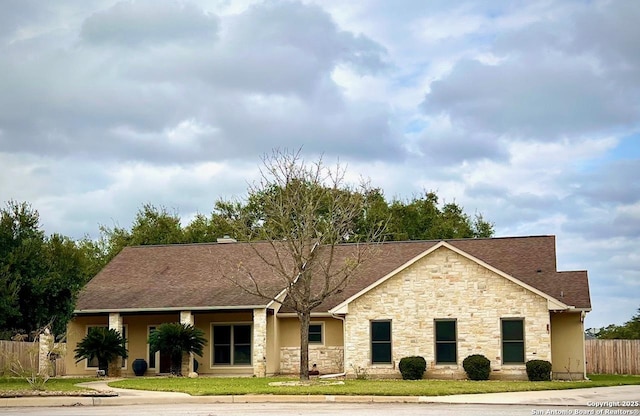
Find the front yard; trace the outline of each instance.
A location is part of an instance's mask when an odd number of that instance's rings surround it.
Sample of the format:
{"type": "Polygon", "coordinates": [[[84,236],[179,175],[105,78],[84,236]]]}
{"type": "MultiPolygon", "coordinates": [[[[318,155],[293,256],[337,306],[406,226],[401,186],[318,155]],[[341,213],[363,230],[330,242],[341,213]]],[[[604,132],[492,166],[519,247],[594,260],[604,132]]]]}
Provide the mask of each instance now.
{"type": "MultiPolygon", "coordinates": [[[[629,385],[640,385],[640,376],[600,375],[590,375],[591,381],[568,382],[564,381],[539,382],[519,381],[469,381],[435,380],[406,381],[400,380],[344,380],[344,384],[330,384],[336,381],[326,382],[314,381],[309,385],[288,386],[284,385],[276,386],[269,383],[286,384],[297,379],[280,377],[274,378],[224,378],[202,377],[193,379],[173,377],[155,377],[133,378],[109,382],[110,386],[114,387],[145,390],[184,392],[195,396],[202,395],[243,395],[247,394],[296,395],[369,395],[392,396],[440,396],[444,395],[543,390],[552,390],[629,385]]],[[[52,378],[45,385],[45,390],[41,392],[33,391],[24,379],[7,377],[0,377],[0,397],[9,397],[39,395],[90,395],[95,391],[76,386],[79,383],[98,380],[94,378],[52,378]]]]}
{"type": "Polygon", "coordinates": [[[243,395],[247,394],[318,395],[371,395],[394,396],[433,396],[521,391],[570,389],[613,386],[629,384],[640,385],[640,376],[596,375],[590,375],[591,381],[578,381],[574,382],[562,381],[540,382],[518,381],[477,381],[431,380],[410,381],[398,380],[344,380],[344,384],[332,384],[328,381],[313,381],[310,385],[294,386],[274,386],[269,384],[279,382],[296,380],[289,378],[212,378],[204,377],[196,378],[156,377],[134,378],[108,383],[113,387],[146,390],[183,392],[193,395],[243,395]]]}

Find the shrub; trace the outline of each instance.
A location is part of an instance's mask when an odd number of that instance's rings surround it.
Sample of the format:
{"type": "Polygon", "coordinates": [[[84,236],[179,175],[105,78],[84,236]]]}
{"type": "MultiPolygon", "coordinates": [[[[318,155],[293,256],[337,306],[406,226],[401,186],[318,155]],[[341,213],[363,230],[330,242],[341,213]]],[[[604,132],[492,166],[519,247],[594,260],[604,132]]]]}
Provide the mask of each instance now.
{"type": "Polygon", "coordinates": [[[418,380],[423,378],[423,375],[426,369],[426,362],[424,358],[419,356],[411,356],[402,358],[399,363],[399,369],[401,373],[404,380],[418,380]]]}
{"type": "Polygon", "coordinates": [[[464,359],[463,363],[463,367],[467,375],[470,380],[488,380],[491,369],[490,366],[490,360],[484,356],[478,354],[474,354],[469,356],[464,359]]]}
{"type": "Polygon", "coordinates": [[[178,323],[163,323],[149,336],[148,341],[150,353],[152,354],[159,350],[162,354],[166,354],[170,357],[172,374],[181,375],[182,357],[184,353],[193,353],[199,356],[203,355],[203,349],[207,342],[203,331],[191,325],[178,323]]]}
{"type": "Polygon", "coordinates": [[[552,365],[549,361],[543,360],[531,360],[526,363],[526,370],[529,381],[551,381],[551,373],[552,365]]]}
{"type": "Polygon", "coordinates": [[[109,375],[109,364],[113,362],[117,357],[127,358],[128,353],[125,347],[126,341],[119,332],[114,329],[110,329],[103,327],[95,327],[90,329],[88,333],[78,345],[74,351],[75,355],[76,363],[84,359],[91,360],[97,357],[99,369],[104,370],[106,375],[109,375]]]}

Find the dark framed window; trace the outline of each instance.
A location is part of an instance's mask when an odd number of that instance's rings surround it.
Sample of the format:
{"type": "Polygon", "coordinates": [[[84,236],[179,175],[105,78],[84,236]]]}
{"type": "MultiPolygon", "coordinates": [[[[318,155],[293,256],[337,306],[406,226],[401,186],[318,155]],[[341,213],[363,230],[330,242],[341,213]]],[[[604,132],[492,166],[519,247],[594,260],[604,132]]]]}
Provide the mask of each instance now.
{"type": "Polygon", "coordinates": [[[213,365],[251,365],[252,360],[251,355],[251,348],[252,330],[250,324],[235,324],[233,325],[213,325],[213,365]]]}
{"type": "Polygon", "coordinates": [[[373,364],[380,363],[389,364],[392,362],[391,343],[391,321],[371,321],[371,360],[373,364]]]}
{"type": "Polygon", "coordinates": [[[316,324],[309,324],[308,340],[310,344],[322,344],[323,342],[323,325],[320,323],[316,324]]]}
{"type": "MultiPolygon", "coordinates": [[[[156,356],[157,352],[155,353],[150,353],[149,346],[147,343],[148,364],[149,369],[155,369],[156,367],[156,356]]],[[[147,339],[156,330],[156,326],[148,326],[148,335],[147,339]]]]}
{"type": "Polygon", "coordinates": [[[457,343],[456,320],[435,320],[435,343],[436,341],[435,350],[436,364],[453,364],[457,363],[457,343]]]}
{"type": "Polygon", "coordinates": [[[503,364],[522,364],[525,362],[524,343],[524,319],[503,319],[501,322],[502,344],[502,360],[503,364]]]}

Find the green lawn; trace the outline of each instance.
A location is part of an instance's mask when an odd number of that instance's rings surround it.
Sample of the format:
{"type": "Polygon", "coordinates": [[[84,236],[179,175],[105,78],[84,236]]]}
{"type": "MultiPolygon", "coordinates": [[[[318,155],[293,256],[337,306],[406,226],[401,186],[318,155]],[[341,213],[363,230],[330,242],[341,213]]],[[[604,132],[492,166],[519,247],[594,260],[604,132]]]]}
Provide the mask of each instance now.
{"type": "MultiPolygon", "coordinates": [[[[475,382],[471,381],[431,380],[412,381],[392,380],[346,380],[344,385],[328,385],[316,381],[311,386],[269,386],[269,382],[296,381],[291,378],[217,378],[201,377],[196,379],[155,377],[126,379],[109,383],[110,386],[134,389],[183,392],[193,395],[225,395],[270,394],[305,395],[311,394],[344,395],[430,396],[514,391],[551,390],[611,386],[630,384],[640,385],[640,376],[590,375],[591,381],[570,382],[486,381],[475,382]]],[[[76,392],[87,390],[76,386],[77,383],[97,380],[94,378],[52,378],[45,385],[46,392],[76,392]]],[[[0,395],[31,390],[27,382],[21,378],[0,377],[0,395]]]]}
{"type": "Polygon", "coordinates": [[[539,382],[519,381],[468,381],[434,380],[407,381],[399,380],[345,380],[344,385],[328,385],[317,381],[308,386],[269,386],[269,382],[278,382],[296,380],[289,378],[216,378],[202,377],[193,379],[187,378],[168,378],[160,377],[134,378],[108,383],[113,387],[147,390],[183,392],[193,395],[234,395],[257,394],[308,395],[375,395],[398,396],[433,396],[499,392],[566,389],[612,386],[630,384],[640,384],[640,376],[590,375],[591,381],[568,382],[564,381],[539,382]]]}
{"type": "MultiPolygon", "coordinates": [[[[69,392],[91,390],[75,386],[79,383],[98,380],[94,378],[50,378],[44,385],[46,391],[69,392]]],[[[0,377],[0,392],[5,392],[30,391],[32,390],[27,381],[21,378],[11,377],[0,377]]]]}

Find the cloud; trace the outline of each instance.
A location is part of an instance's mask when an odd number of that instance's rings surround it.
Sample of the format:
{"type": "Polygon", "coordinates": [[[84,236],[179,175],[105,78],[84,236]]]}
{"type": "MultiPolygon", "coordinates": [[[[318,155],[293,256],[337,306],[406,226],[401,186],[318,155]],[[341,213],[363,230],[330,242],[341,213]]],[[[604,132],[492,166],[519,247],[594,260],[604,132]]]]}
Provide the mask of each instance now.
{"type": "Polygon", "coordinates": [[[401,149],[387,126],[388,110],[384,105],[348,100],[330,76],[337,65],[348,65],[354,73],[375,75],[386,68],[384,48],[365,36],[338,29],[328,14],[318,7],[294,2],[255,5],[238,14],[220,17],[188,3],[162,3],[137,1],[120,3],[92,14],[81,24],[79,44],[40,45],[37,38],[12,43],[4,48],[6,59],[0,59],[6,93],[0,99],[0,150],[38,154],[83,155],[101,159],[147,160],[156,163],[183,163],[233,157],[264,152],[274,147],[306,147],[319,152],[328,149],[336,153],[375,158],[399,157],[401,149]],[[198,127],[198,134],[187,136],[175,134],[186,122],[198,127]],[[377,143],[364,149],[358,144],[362,139],[377,143]]]}
{"type": "MultiPolygon", "coordinates": [[[[471,132],[482,132],[499,136],[506,135],[515,140],[532,139],[546,141],[559,140],[568,136],[631,130],[638,127],[637,118],[640,102],[636,100],[638,89],[638,59],[632,58],[616,59],[617,55],[631,57],[637,56],[638,45],[630,40],[640,36],[635,25],[626,25],[624,34],[607,31],[622,13],[613,4],[606,4],[610,7],[582,7],[576,6],[555,12],[564,14],[562,20],[554,16],[505,30],[498,35],[489,53],[496,58],[492,63],[481,62],[475,57],[467,57],[456,62],[449,73],[433,83],[422,105],[427,114],[447,114],[454,124],[462,126],[471,132]],[[617,72],[625,68],[636,76],[631,84],[624,78],[610,76],[613,72],[617,72]],[[602,47],[616,42],[620,44],[611,48],[602,47]],[[594,24],[603,20],[604,25],[594,24]]],[[[640,17],[636,5],[629,7],[629,15],[640,17]]]]}
{"type": "Polygon", "coordinates": [[[189,3],[165,2],[159,2],[146,0],[120,2],[106,10],[100,11],[86,19],[80,31],[80,36],[83,41],[98,45],[111,44],[130,47],[143,45],[148,46],[175,42],[179,43],[193,41],[199,44],[214,40],[217,34],[218,22],[216,17],[205,13],[194,5],[189,3]]]}

